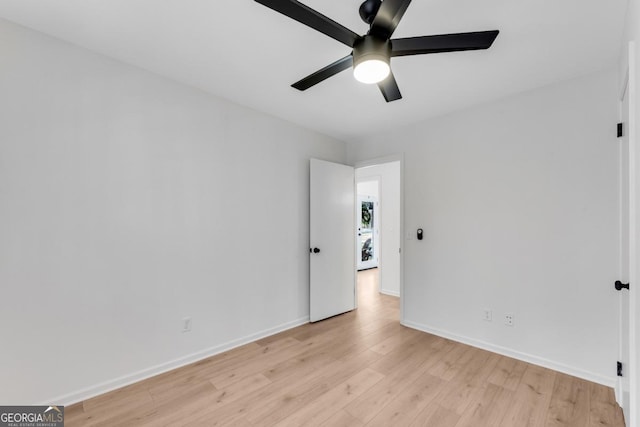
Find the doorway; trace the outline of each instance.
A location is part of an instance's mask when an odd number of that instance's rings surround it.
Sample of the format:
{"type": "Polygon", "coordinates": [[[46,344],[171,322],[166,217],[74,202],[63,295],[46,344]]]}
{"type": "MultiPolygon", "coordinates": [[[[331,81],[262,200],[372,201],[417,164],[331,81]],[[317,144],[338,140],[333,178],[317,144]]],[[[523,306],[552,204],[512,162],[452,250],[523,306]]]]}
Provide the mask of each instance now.
{"type": "Polygon", "coordinates": [[[357,271],[376,268],[378,267],[379,257],[379,213],[378,190],[378,181],[366,181],[356,183],[356,189],[358,201],[356,206],[357,256],[357,271]]]}
{"type": "Polygon", "coordinates": [[[372,174],[379,178],[379,233],[378,266],[374,270],[377,295],[395,300],[399,310],[399,321],[403,323],[402,272],[402,172],[402,156],[395,156],[384,160],[359,163],[355,167],[316,159],[310,159],[310,245],[309,249],[310,265],[310,321],[315,322],[344,313],[358,307],[357,270],[357,255],[358,251],[356,227],[356,187],[357,177],[364,178],[372,174]]]}
{"type": "Polygon", "coordinates": [[[367,284],[371,279],[372,275],[376,275],[373,281],[376,285],[378,293],[395,297],[401,297],[401,252],[402,248],[401,211],[402,194],[401,189],[401,159],[386,159],[381,161],[373,161],[357,165],[355,172],[358,197],[356,220],[356,256],[359,261],[356,270],[361,270],[357,273],[359,282],[362,277],[367,276],[367,284]],[[368,221],[363,222],[363,208],[367,211],[364,215],[368,221]],[[367,259],[362,263],[363,255],[367,259]]]}

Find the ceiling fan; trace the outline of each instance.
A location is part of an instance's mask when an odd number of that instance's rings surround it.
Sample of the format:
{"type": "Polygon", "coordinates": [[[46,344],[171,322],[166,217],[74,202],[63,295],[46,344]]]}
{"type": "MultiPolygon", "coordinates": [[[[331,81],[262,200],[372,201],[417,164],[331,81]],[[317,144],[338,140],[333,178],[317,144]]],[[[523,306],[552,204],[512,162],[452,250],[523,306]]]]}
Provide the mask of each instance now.
{"type": "Polygon", "coordinates": [[[361,36],[318,12],[295,0],[255,0],[255,1],[310,27],[352,48],[352,52],[348,55],[300,80],[291,86],[297,89],[303,91],[348,68],[353,67],[355,79],[370,84],[377,83],[386,101],[390,102],[403,98],[390,67],[390,57],[458,51],[486,49],[490,47],[498,34],[498,30],[436,35],[390,39],[409,5],[412,0],[365,0],[360,7],[359,13],[364,22],[371,26],[366,35],[361,36]]]}

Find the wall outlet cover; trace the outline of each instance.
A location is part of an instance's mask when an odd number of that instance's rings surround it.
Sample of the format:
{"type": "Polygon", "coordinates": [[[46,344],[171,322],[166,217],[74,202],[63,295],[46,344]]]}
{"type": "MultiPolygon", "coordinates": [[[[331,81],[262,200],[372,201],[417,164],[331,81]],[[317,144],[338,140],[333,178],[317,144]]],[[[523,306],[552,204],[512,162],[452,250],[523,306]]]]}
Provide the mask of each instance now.
{"type": "Polygon", "coordinates": [[[182,319],[182,326],[183,324],[182,332],[189,332],[191,331],[192,323],[192,318],[190,317],[186,317],[182,319]]]}
{"type": "Polygon", "coordinates": [[[514,318],[513,314],[505,314],[504,321],[505,321],[505,325],[510,326],[514,326],[514,318]]]}

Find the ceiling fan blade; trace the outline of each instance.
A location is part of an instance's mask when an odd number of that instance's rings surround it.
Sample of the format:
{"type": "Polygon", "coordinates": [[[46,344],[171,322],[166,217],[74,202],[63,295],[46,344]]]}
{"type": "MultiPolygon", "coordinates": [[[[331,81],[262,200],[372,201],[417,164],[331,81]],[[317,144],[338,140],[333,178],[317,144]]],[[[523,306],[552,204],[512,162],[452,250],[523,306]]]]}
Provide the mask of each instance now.
{"type": "Polygon", "coordinates": [[[352,55],[349,55],[323,68],[291,85],[298,90],[303,91],[319,83],[336,74],[353,66],[353,59],[352,55]]]}
{"type": "Polygon", "coordinates": [[[402,98],[400,91],[394,76],[392,72],[390,72],[389,76],[384,80],[378,84],[378,88],[379,87],[384,97],[387,102],[391,102],[402,98]]]}
{"type": "Polygon", "coordinates": [[[354,44],[360,36],[347,28],[314,10],[303,4],[295,0],[254,0],[257,2],[295,20],[316,30],[352,48],[354,44]]]}
{"type": "Polygon", "coordinates": [[[459,51],[486,49],[490,47],[499,33],[498,30],[487,31],[460,33],[415,37],[395,39],[391,40],[392,46],[391,56],[398,56],[415,55],[459,51]]]}
{"type": "Polygon", "coordinates": [[[371,25],[370,33],[385,39],[390,38],[398,25],[410,3],[412,0],[383,0],[379,9],[371,25]]]}

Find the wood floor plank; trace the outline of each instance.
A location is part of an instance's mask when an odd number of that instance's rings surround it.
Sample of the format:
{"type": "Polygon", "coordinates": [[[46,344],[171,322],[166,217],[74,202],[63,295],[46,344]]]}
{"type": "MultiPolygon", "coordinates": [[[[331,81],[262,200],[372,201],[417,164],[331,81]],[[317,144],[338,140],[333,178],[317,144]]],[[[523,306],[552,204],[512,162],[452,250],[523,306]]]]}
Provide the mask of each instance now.
{"type": "Polygon", "coordinates": [[[373,349],[385,339],[402,336],[407,330],[412,330],[404,326],[397,322],[391,322],[372,330],[368,328],[360,328],[362,335],[361,339],[366,344],[373,349]]]}
{"type": "Polygon", "coordinates": [[[549,404],[551,400],[554,382],[556,373],[553,371],[529,364],[514,395],[513,404],[509,409],[499,426],[506,427],[518,426],[521,427],[541,427],[545,425],[549,404]]]}
{"type": "Polygon", "coordinates": [[[418,336],[416,339],[407,341],[378,360],[372,367],[375,370],[386,375],[391,374],[400,367],[408,363],[419,362],[430,360],[434,363],[438,360],[437,356],[442,351],[433,347],[431,341],[422,339],[418,336]]]}
{"type": "Polygon", "coordinates": [[[69,426],[70,422],[72,425],[79,425],[85,414],[83,407],[82,402],[71,405],[65,406],[64,411],[65,420],[69,426]]]}
{"type": "Polygon", "coordinates": [[[355,374],[367,365],[366,361],[376,360],[380,355],[367,349],[363,354],[353,354],[348,357],[337,361],[323,369],[321,375],[304,383],[300,383],[293,389],[285,393],[279,393],[251,407],[247,412],[247,419],[256,426],[274,425],[281,420],[310,403],[342,382],[346,378],[355,374]]]}
{"type": "MultiPolygon", "coordinates": [[[[206,394],[202,393],[194,399],[196,403],[189,401],[185,404],[173,402],[169,405],[164,405],[155,411],[148,413],[138,425],[154,426],[183,423],[187,424],[191,422],[205,420],[213,419],[212,414],[218,409],[230,403],[240,399],[271,384],[271,381],[261,374],[259,374],[246,378],[229,386],[224,389],[220,390],[215,389],[211,383],[209,383],[214,390],[206,394]]],[[[180,396],[181,400],[186,396],[180,396]]]]}
{"type": "Polygon", "coordinates": [[[382,379],[383,375],[369,368],[366,368],[324,394],[310,403],[276,424],[277,427],[304,427],[319,426],[333,415],[336,411],[341,409],[382,379]]]}
{"type": "Polygon", "coordinates": [[[442,358],[438,359],[434,365],[428,370],[432,375],[437,376],[446,381],[449,381],[458,371],[462,366],[459,360],[467,353],[471,351],[471,347],[463,345],[454,345],[449,350],[442,358]]]}
{"type": "Polygon", "coordinates": [[[458,414],[451,410],[434,403],[434,404],[428,406],[418,414],[416,418],[409,425],[409,427],[455,427],[461,417],[458,414]]]}
{"type": "Polygon", "coordinates": [[[399,299],[378,294],[375,269],[358,273],[359,309],[321,322],[300,326],[163,374],[65,408],[66,426],[98,427],[231,426],[242,427],[291,426],[360,427],[364,426],[407,427],[561,427],[624,427],[622,412],[616,403],[613,389],[402,326],[399,322],[399,299]]]}
{"type": "Polygon", "coordinates": [[[220,371],[227,368],[241,364],[246,360],[250,360],[263,352],[266,346],[261,346],[254,343],[250,343],[237,348],[232,349],[212,357],[207,358],[186,366],[161,374],[144,381],[146,388],[148,388],[163,384],[170,385],[184,377],[205,375],[209,372],[220,371]]]}
{"type": "Polygon", "coordinates": [[[154,402],[148,390],[140,387],[137,385],[128,386],[107,394],[83,402],[83,413],[78,416],[74,419],[66,420],[66,425],[91,426],[102,426],[113,425],[121,421],[135,416],[139,413],[144,413],[154,408],[154,402]]]}
{"type": "Polygon", "coordinates": [[[557,373],[552,397],[547,416],[546,427],[580,427],[589,425],[590,401],[589,383],[583,380],[567,375],[561,373],[557,373]]]}
{"type": "Polygon", "coordinates": [[[366,334],[371,333],[377,332],[387,327],[393,327],[399,325],[398,318],[394,319],[384,318],[379,317],[375,314],[368,315],[360,315],[354,319],[354,320],[362,332],[366,334]]]}
{"type": "Polygon", "coordinates": [[[177,425],[182,420],[194,415],[205,412],[211,407],[216,405],[216,400],[220,393],[212,384],[207,382],[201,385],[202,389],[196,394],[193,389],[187,394],[176,394],[172,400],[168,400],[161,404],[155,405],[153,409],[145,412],[127,416],[121,420],[126,421],[125,425],[151,427],[149,426],[157,427],[169,425],[177,425]]]}
{"type": "Polygon", "coordinates": [[[425,372],[414,382],[405,388],[369,422],[365,425],[369,427],[406,426],[435,398],[440,391],[443,381],[439,378],[425,372]]]}
{"type": "Polygon", "coordinates": [[[440,406],[450,409],[460,415],[470,406],[481,400],[485,390],[486,379],[494,368],[499,358],[497,354],[492,354],[484,350],[474,349],[472,358],[456,376],[445,386],[443,386],[438,401],[440,406]]]}
{"type": "MultiPolygon", "coordinates": [[[[366,424],[370,421],[388,404],[410,384],[419,376],[426,371],[429,366],[425,355],[415,353],[413,357],[403,359],[396,365],[396,369],[387,374],[385,378],[372,387],[360,397],[345,407],[345,410],[357,419],[366,424]]],[[[377,364],[373,364],[374,369],[377,364]]]]}
{"type": "Polygon", "coordinates": [[[365,425],[344,410],[340,410],[322,424],[321,423],[321,427],[361,427],[365,425]]]}
{"type": "Polygon", "coordinates": [[[200,420],[196,423],[178,424],[178,426],[183,427],[217,427],[215,426],[224,427],[253,427],[253,425],[243,417],[241,416],[222,423],[214,418],[207,420],[200,420]]]}
{"type": "Polygon", "coordinates": [[[612,389],[603,387],[590,382],[589,386],[590,402],[589,423],[589,427],[619,426],[624,424],[624,419],[621,408],[616,404],[614,393],[612,389]]]}
{"type": "MultiPolygon", "coordinates": [[[[246,394],[243,398],[218,407],[213,408],[198,417],[190,417],[186,425],[192,425],[196,426],[200,423],[211,424],[211,420],[215,420],[216,424],[211,425],[225,425],[246,416],[247,412],[253,408],[272,404],[274,400],[283,399],[286,401],[290,400],[294,396],[294,392],[301,384],[305,384],[315,380],[322,375],[323,370],[316,370],[299,377],[294,380],[287,378],[274,382],[260,389],[246,394]]],[[[277,404],[272,407],[277,410],[277,404]]]]}
{"type": "Polygon", "coordinates": [[[204,377],[194,375],[192,376],[183,376],[172,383],[168,383],[152,386],[147,389],[155,405],[160,406],[175,399],[176,395],[181,395],[193,393],[198,393],[203,386],[210,388],[214,386],[204,377]]]}
{"type": "Polygon", "coordinates": [[[278,363],[264,371],[262,374],[272,381],[278,381],[284,378],[291,377],[295,378],[309,374],[320,370],[325,366],[337,360],[329,350],[320,350],[318,351],[312,350],[278,363]]]}
{"type": "Polygon", "coordinates": [[[405,328],[387,338],[370,347],[372,351],[385,355],[397,348],[404,343],[413,338],[416,338],[420,336],[420,332],[407,328],[405,328]]]}
{"type": "Polygon", "coordinates": [[[244,416],[244,411],[235,412],[234,409],[239,406],[245,408],[244,398],[259,393],[273,384],[265,377],[259,374],[253,377],[244,379],[229,386],[224,390],[216,390],[215,392],[199,396],[197,402],[190,401],[184,404],[167,406],[160,408],[158,413],[150,414],[144,423],[136,424],[145,427],[175,426],[230,425],[245,425],[249,423],[244,416]],[[228,414],[224,416],[220,416],[227,408],[231,408],[228,414]]]}
{"type": "Polygon", "coordinates": [[[293,338],[289,337],[283,340],[278,346],[275,342],[263,348],[259,357],[255,357],[240,364],[232,365],[226,369],[220,369],[211,375],[206,377],[219,389],[223,388],[246,377],[253,375],[262,371],[265,365],[268,366],[288,359],[302,353],[307,349],[307,345],[293,338]]]}
{"type": "Polygon", "coordinates": [[[486,383],[479,400],[467,408],[456,425],[456,427],[491,427],[498,426],[501,422],[511,404],[512,391],[496,385],[492,383],[486,383]]]}
{"type": "Polygon", "coordinates": [[[527,367],[527,363],[510,358],[505,356],[501,356],[495,368],[489,377],[487,381],[491,383],[502,387],[506,389],[514,391],[516,390],[527,367]]]}
{"type": "Polygon", "coordinates": [[[187,382],[195,378],[200,379],[209,379],[211,376],[230,371],[247,362],[282,349],[300,343],[297,340],[286,337],[275,341],[266,346],[259,346],[254,343],[248,344],[213,357],[208,358],[190,365],[165,373],[144,381],[147,389],[154,388],[157,392],[163,388],[170,390],[176,385],[184,381],[187,382]]]}

